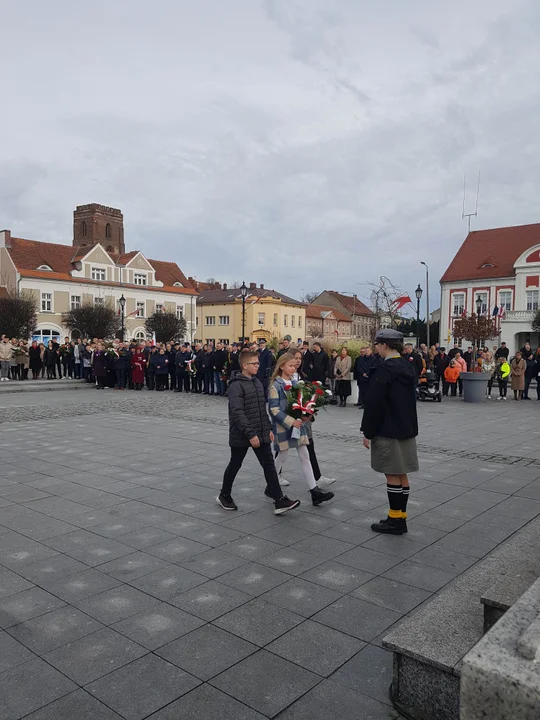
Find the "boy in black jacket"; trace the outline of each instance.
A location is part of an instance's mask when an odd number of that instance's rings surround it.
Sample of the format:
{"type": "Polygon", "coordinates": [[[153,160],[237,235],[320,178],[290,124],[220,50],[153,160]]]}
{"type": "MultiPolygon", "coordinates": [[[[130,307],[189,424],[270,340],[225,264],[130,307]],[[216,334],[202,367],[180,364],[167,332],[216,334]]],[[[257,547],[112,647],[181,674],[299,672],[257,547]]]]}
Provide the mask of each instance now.
{"type": "Polygon", "coordinates": [[[262,384],[256,376],[259,366],[258,352],[242,351],[239,361],[241,372],[235,374],[231,379],[228,392],[229,406],[229,443],[231,450],[231,458],[224,475],[222,488],[217,500],[223,509],[234,511],[237,507],[231,496],[233,484],[249,448],[252,447],[263,469],[267,485],[266,494],[274,500],[274,515],[282,514],[299,506],[300,500],[291,500],[283,495],[276,471],[271,446],[274,440],[271,424],[267,413],[264,389],[262,384]]]}

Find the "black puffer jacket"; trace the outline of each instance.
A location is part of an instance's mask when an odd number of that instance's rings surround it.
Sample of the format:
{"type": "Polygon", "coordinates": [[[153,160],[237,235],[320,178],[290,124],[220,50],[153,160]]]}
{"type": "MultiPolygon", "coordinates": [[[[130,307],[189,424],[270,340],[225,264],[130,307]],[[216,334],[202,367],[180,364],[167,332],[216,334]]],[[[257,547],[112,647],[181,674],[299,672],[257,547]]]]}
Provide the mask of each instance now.
{"type": "Polygon", "coordinates": [[[367,439],[371,439],[376,436],[404,439],[418,436],[418,425],[415,389],[416,385],[416,377],[415,372],[410,362],[402,357],[385,359],[370,375],[367,405],[363,415],[361,429],[367,439]]]}
{"type": "Polygon", "coordinates": [[[270,434],[272,427],[267,413],[264,389],[260,380],[256,377],[250,378],[240,373],[236,373],[230,381],[228,390],[229,412],[229,446],[234,447],[249,447],[251,438],[258,437],[262,443],[270,444],[270,434]]]}

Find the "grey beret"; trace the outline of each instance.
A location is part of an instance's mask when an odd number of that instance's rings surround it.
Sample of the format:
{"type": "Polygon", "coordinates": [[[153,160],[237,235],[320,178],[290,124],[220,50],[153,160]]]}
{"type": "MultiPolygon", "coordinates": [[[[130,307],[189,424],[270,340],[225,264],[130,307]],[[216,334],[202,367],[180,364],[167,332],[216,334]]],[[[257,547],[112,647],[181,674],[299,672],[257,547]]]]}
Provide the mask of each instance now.
{"type": "Polygon", "coordinates": [[[385,343],[388,341],[403,341],[403,334],[397,330],[389,329],[381,329],[376,333],[375,342],[380,343],[385,343]]]}

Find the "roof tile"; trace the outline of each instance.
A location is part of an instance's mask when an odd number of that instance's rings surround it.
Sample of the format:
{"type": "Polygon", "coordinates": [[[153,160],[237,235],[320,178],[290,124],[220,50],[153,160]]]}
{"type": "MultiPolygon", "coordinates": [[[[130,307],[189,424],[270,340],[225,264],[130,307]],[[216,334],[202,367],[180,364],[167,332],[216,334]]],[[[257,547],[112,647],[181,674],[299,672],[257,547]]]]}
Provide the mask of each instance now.
{"type": "Polygon", "coordinates": [[[336,319],[341,322],[348,322],[353,323],[349,316],[333,307],[314,304],[312,303],[306,305],[306,318],[323,319],[323,313],[331,312],[336,319]]]}

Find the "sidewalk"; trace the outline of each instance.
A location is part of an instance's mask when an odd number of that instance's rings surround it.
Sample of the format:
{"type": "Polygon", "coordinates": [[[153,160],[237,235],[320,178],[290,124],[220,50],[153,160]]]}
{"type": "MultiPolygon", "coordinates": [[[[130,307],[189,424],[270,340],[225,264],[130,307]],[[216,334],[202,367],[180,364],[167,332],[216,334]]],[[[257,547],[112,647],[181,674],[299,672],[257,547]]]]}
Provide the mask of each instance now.
{"type": "Polygon", "coordinates": [[[86,389],[92,386],[81,380],[71,379],[58,379],[54,380],[42,379],[36,380],[12,380],[0,382],[0,394],[5,394],[27,392],[41,392],[62,389],[64,390],[69,389],[86,389]]]}

